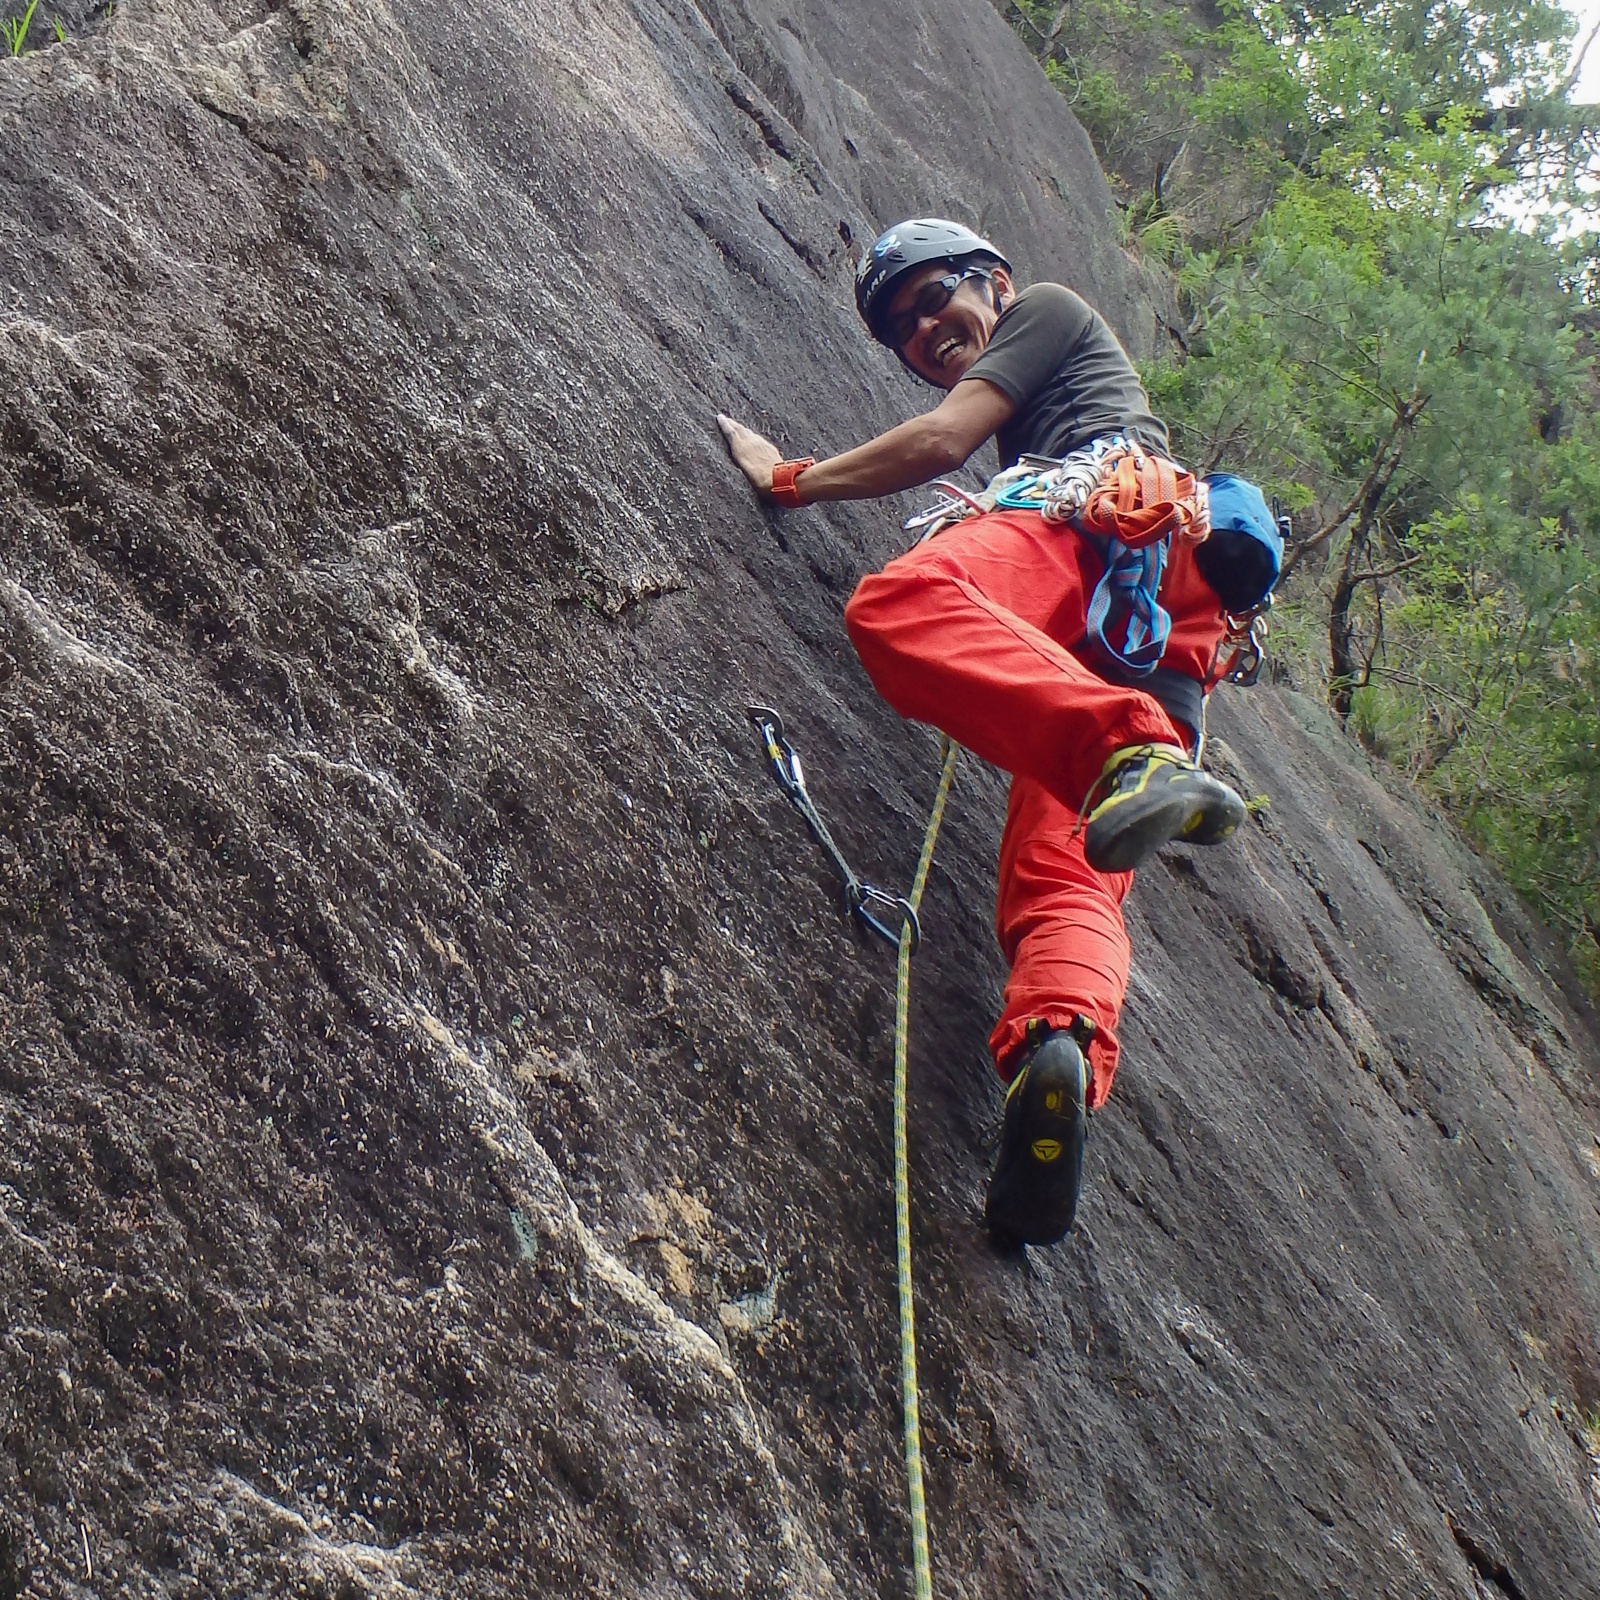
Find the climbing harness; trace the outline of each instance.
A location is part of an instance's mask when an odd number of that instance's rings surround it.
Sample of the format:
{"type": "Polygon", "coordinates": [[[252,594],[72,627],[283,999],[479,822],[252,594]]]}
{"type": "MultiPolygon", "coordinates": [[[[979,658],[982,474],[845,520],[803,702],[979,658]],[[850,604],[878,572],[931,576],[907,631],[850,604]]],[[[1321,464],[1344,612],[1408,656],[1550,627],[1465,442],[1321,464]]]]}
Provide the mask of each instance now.
{"type": "Polygon", "coordinates": [[[941,735],[941,771],[910,893],[902,899],[860,880],[835,844],[806,787],[800,758],[786,738],[781,716],[769,706],[749,706],[746,713],[761,737],[768,764],[782,791],[801,816],[843,880],[848,913],[860,925],[897,947],[897,971],[894,1049],[893,1124],[897,1272],[905,1455],[912,1540],[914,1600],[932,1600],[931,1568],[921,1451],[910,1224],[907,1090],[911,960],[920,945],[919,911],[954,777],[959,746],[941,735]],[[870,906],[898,912],[901,926],[894,933],[870,906]]]}
{"type": "Polygon", "coordinates": [[[1216,657],[1221,664],[1207,681],[1249,686],[1258,680],[1266,657],[1267,620],[1289,530],[1289,518],[1276,499],[1270,508],[1258,487],[1229,473],[1213,473],[1198,481],[1181,467],[1146,452],[1124,435],[1109,435],[1061,459],[1025,455],[975,494],[946,479],[934,482],[941,498],[903,523],[922,542],[965,518],[997,509],[1037,511],[1048,522],[1073,526],[1100,554],[1106,568],[1087,606],[1087,631],[1108,680],[1145,688],[1162,670],[1159,665],[1170,633],[1170,618],[1157,599],[1172,537],[1194,541],[1202,574],[1224,603],[1227,630],[1216,657]],[[1115,646],[1107,636],[1125,616],[1122,646],[1115,646]]]}
{"type": "Polygon", "coordinates": [[[978,492],[970,491],[949,479],[934,479],[929,486],[940,491],[940,500],[904,521],[903,530],[917,534],[919,544],[965,518],[999,509],[1042,510],[1044,495],[1033,488],[1044,475],[1074,464],[1087,481],[1083,496],[1099,479],[1099,464],[1088,464],[1088,450],[1063,460],[1028,454],[1022,455],[1016,464],[996,474],[978,492]]]}
{"type": "Polygon", "coordinates": [[[1171,618],[1157,599],[1173,537],[1201,545],[1210,530],[1208,484],[1169,459],[1150,452],[1125,434],[1106,435],[1060,459],[1025,455],[975,495],[944,479],[936,484],[942,499],[903,525],[924,540],[964,517],[996,509],[1037,511],[1047,522],[1074,527],[1097,550],[1105,568],[1087,607],[1087,634],[1100,657],[1122,671],[1143,679],[1158,668],[1170,636],[1171,618]],[[1111,642],[1120,627],[1123,643],[1111,642]]]}
{"type": "Polygon", "coordinates": [[[847,915],[861,928],[897,948],[902,941],[902,928],[909,927],[914,953],[921,939],[916,907],[906,898],[895,896],[866,881],[856,874],[834,841],[807,788],[800,757],[786,738],[782,716],[774,709],[760,705],[747,706],[747,716],[759,733],[770,769],[777,784],[828,857],[843,887],[847,915]],[[884,920],[885,915],[895,917],[895,924],[884,920]]]}

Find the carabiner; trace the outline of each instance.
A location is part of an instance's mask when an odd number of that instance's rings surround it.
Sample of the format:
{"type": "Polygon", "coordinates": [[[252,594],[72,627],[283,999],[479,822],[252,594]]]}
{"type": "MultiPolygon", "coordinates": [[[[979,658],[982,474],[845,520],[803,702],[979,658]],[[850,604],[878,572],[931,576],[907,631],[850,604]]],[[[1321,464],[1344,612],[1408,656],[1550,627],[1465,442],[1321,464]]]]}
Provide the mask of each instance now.
{"type": "Polygon", "coordinates": [[[996,505],[1001,508],[1023,510],[1039,510],[1047,498],[1047,488],[1042,481],[1042,474],[1008,486],[996,494],[996,505]]]}
{"type": "Polygon", "coordinates": [[[781,788],[790,799],[805,793],[804,778],[797,754],[787,740],[781,715],[774,708],[758,705],[746,707],[748,720],[755,726],[762,740],[768,761],[781,788]]]}
{"type": "Polygon", "coordinates": [[[910,903],[860,879],[839,849],[808,792],[800,757],[786,738],[782,717],[775,709],[761,705],[747,705],[747,718],[757,730],[774,777],[789,803],[797,811],[821,849],[827,854],[841,882],[848,916],[862,929],[876,935],[893,948],[899,948],[903,927],[909,924],[913,954],[920,943],[920,923],[910,903]],[[884,918],[892,910],[897,926],[884,918]]]}
{"type": "Polygon", "coordinates": [[[866,929],[877,935],[892,947],[898,949],[901,939],[901,930],[892,928],[868,907],[869,903],[891,909],[899,914],[902,926],[909,924],[911,936],[911,954],[916,955],[920,942],[920,922],[917,914],[906,898],[892,895],[867,882],[861,881],[847,888],[846,897],[852,916],[866,929]]]}

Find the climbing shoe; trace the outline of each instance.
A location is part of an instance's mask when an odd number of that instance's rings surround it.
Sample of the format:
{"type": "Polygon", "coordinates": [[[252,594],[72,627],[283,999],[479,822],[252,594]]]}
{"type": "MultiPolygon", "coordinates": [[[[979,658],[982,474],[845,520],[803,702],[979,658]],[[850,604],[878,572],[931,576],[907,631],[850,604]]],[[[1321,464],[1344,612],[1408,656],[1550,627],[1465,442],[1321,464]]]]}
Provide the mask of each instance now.
{"type": "Polygon", "coordinates": [[[1079,1194],[1087,1126],[1087,1066],[1080,1048],[1068,1032],[1046,1032],[1012,1080],[1007,1093],[997,1164],[988,1189],[985,1218],[992,1235],[1002,1244],[1055,1244],[1071,1229],[1079,1194]]]}
{"type": "Polygon", "coordinates": [[[1085,855],[1091,867],[1106,874],[1134,870],[1162,845],[1173,840],[1198,845],[1215,845],[1234,833],[1246,816],[1245,804],[1231,788],[1200,769],[1180,748],[1162,744],[1146,744],[1120,749],[1109,759],[1085,806],[1085,855]]]}

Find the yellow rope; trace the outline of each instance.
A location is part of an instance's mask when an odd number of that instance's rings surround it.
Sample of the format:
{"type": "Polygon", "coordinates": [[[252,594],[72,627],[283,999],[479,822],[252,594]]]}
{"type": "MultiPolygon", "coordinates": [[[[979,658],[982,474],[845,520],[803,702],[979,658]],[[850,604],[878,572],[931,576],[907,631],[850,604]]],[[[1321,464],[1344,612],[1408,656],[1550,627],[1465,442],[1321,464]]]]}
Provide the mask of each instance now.
{"type": "MultiPolygon", "coordinates": [[[[921,1456],[910,1231],[907,1137],[907,1059],[912,925],[908,919],[901,932],[898,963],[894,1063],[894,1144],[897,1253],[905,1448],[912,1535],[913,1589],[916,1600],[932,1600],[932,1586],[921,1456]]],[[[909,899],[912,912],[918,911],[951,787],[959,747],[946,738],[942,743],[942,771],[909,899]]]]}

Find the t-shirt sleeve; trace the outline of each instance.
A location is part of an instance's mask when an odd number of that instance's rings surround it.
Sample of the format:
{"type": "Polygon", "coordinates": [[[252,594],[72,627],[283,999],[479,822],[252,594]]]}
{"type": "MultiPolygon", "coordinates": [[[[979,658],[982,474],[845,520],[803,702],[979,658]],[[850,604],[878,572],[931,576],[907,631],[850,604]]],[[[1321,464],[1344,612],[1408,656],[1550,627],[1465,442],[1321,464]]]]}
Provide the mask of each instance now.
{"type": "Polygon", "coordinates": [[[986,380],[1006,394],[1020,410],[1058,372],[1091,323],[1092,312],[1087,302],[1072,291],[1058,284],[1038,283],[1023,289],[997,322],[989,344],[963,377],[986,380]]]}

